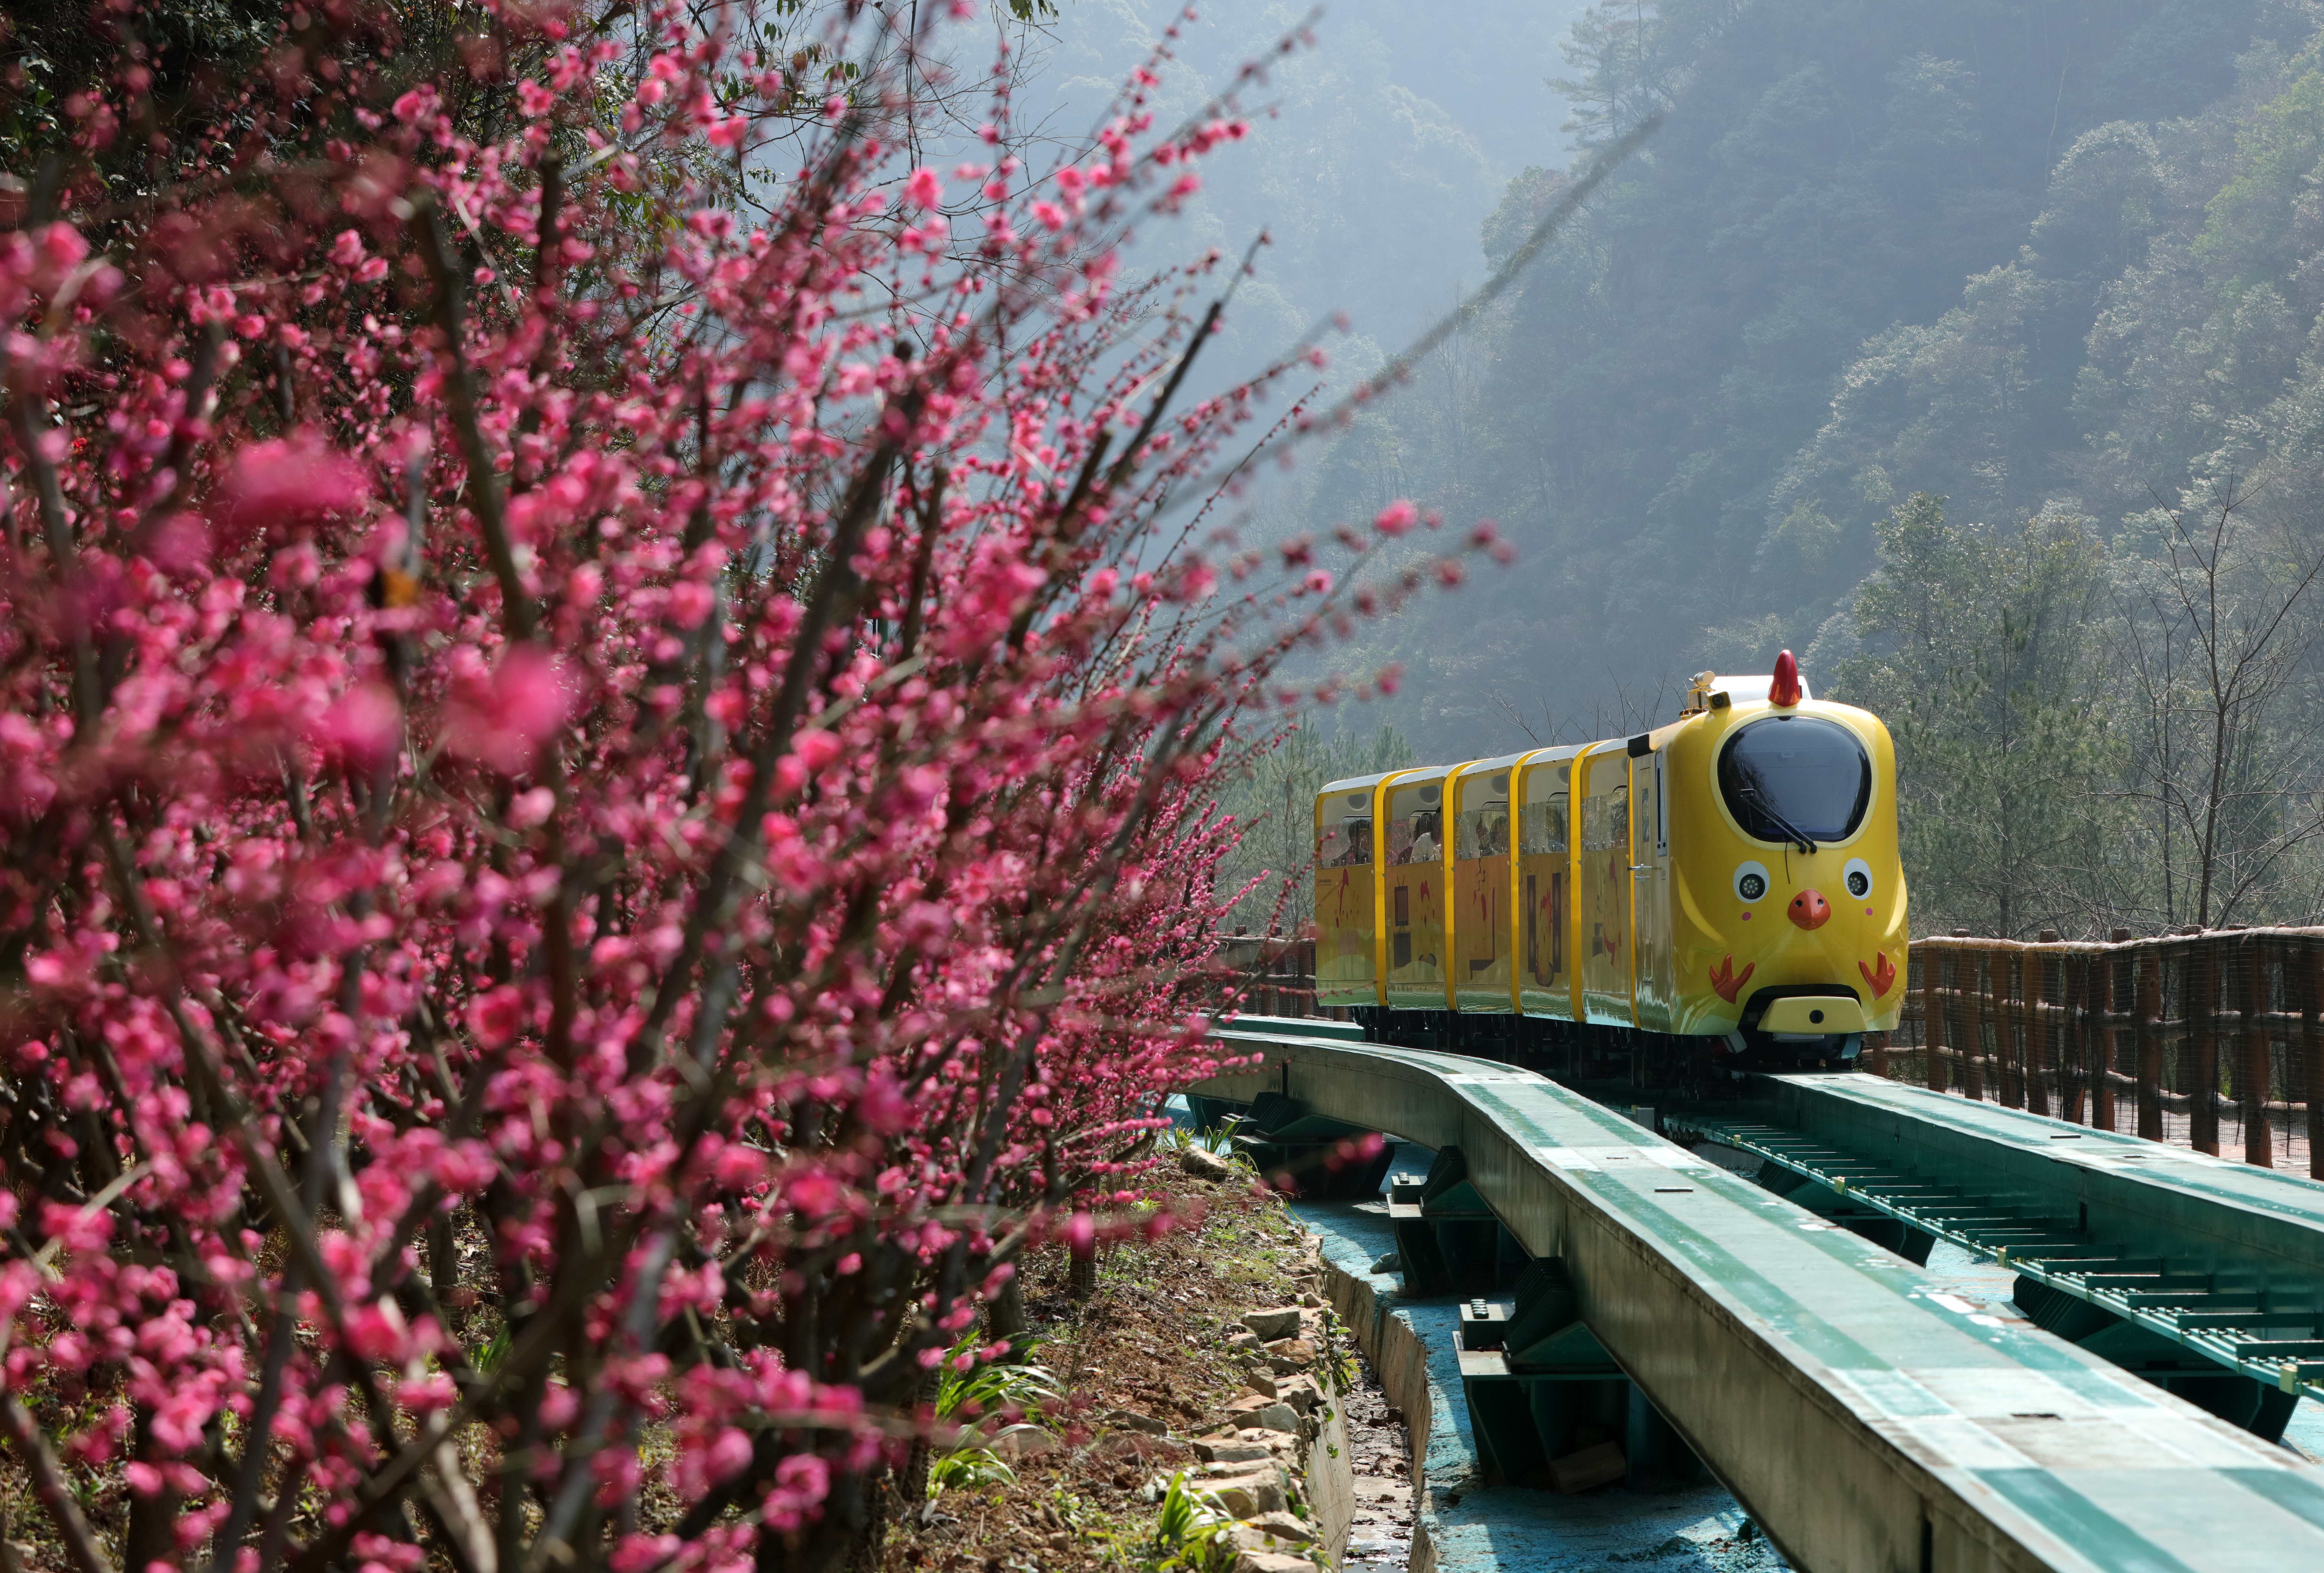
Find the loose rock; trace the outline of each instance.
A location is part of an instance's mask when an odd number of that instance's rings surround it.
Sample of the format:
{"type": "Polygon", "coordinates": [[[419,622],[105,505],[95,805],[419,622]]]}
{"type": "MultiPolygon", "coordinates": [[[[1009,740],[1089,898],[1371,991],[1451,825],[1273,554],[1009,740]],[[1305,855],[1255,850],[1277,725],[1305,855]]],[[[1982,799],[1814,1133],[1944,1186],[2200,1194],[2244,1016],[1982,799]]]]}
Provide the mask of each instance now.
{"type": "Polygon", "coordinates": [[[1184,1172],[1197,1179],[1214,1182],[1225,1182],[1232,1179],[1234,1172],[1232,1166],[1227,1160],[1199,1146],[1188,1145],[1179,1149],[1179,1164],[1184,1172]]]}
{"type": "Polygon", "coordinates": [[[1294,1544],[1308,1544],[1315,1539],[1315,1529],[1305,1521],[1287,1512],[1265,1513],[1249,1522],[1249,1527],[1280,1541],[1294,1544]]]}
{"type": "Polygon", "coordinates": [[[1301,1307],[1294,1305],[1247,1312],[1242,1319],[1242,1323],[1263,1342],[1270,1343],[1294,1336],[1301,1328],[1301,1307]]]}
{"type": "Polygon", "coordinates": [[[1245,1550],[1240,1553],[1235,1567],[1235,1573],[1314,1573],[1314,1564],[1307,1559],[1285,1553],[1245,1550]]]}
{"type": "Polygon", "coordinates": [[[1313,1377],[1305,1375],[1287,1377],[1275,1384],[1275,1395],[1280,1402],[1289,1404],[1298,1414],[1306,1415],[1321,1399],[1320,1389],[1313,1377]]]}
{"type": "MultiPolygon", "coordinates": [[[[1264,1513],[1286,1509],[1287,1500],[1279,1471],[1270,1464],[1263,1473],[1230,1474],[1204,1479],[1204,1487],[1214,1495],[1228,1513],[1238,1518],[1247,1519],[1264,1513]]],[[[1250,1466],[1212,1466],[1208,1468],[1248,1469],[1250,1466]]]]}
{"type": "Polygon", "coordinates": [[[1261,1443],[1237,1441],[1196,1440],[1193,1445],[1197,1458],[1205,1463],[1247,1463],[1270,1460],[1273,1455],[1268,1448],[1261,1443]]]}
{"type": "Polygon", "coordinates": [[[1100,1457],[1147,1458],[1161,1451],[1161,1444],[1157,1438],[1139,1431],[1123,1430],[1106,1432],[1092,1444],[1092,1451],[1100,1457]]]}
{"type": "Polygon", "coordinates": [[[1056,1435],[1038,1426],[1021,1424],[1006,1428],[996,1436],[990,1445],[994,1454],[1004,1460],[1016,1461],[1053,1451],[1062,1445],[1056,1435]]]}
{"type": "Polygon", "coordinates": [[[1313,1366],[1316,1357],[1316,1351],[1313,1345],[1301,1338],[1286,1338],[1267,1344],[1266,1350],[1271,1369],[1279,1376],[1307,1369],[1313,1366]]]}

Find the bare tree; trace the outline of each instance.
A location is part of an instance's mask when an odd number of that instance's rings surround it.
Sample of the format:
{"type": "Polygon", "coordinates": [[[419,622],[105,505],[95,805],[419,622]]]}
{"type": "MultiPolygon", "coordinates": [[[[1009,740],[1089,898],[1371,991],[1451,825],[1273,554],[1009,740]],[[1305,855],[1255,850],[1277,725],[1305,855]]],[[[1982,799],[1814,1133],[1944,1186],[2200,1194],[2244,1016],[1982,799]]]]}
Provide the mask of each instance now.
{"type": "Polygon", "coordinates": [[[1540,689],[1531,687],[1520,695],[1497,685],[1485,697],[1495,712],[1536,748],[1597,741],[1632,733],[1676,719],[1679,701],[1687,689],[1687,681],[1668,672],[1636,676],[1629,681],[1609,669],[1605,679],[1612,696],[1594,695],[1586,720],[1578,708],[1561,717],[1540,689]]]}
{"type": "Polygon", "coordinates": [[[2208,926],[2233,918],[2262,895],[2289,853],[2324,830],[2324,799],[2314,785],[2324,756],[2313,728],[2289,724],[2288,712],[2324,630],[2314,590],[2324,566],[2324,548],[2264,467],[2249,476],[2229,475],[2190,491],[2177,507],[2158,507],[2143,520],[2158,537],[2154,557],[2120,592],[2122,649],[2140,736],[2129,787],[2154,829],[2165,918],[2208,926]]]}

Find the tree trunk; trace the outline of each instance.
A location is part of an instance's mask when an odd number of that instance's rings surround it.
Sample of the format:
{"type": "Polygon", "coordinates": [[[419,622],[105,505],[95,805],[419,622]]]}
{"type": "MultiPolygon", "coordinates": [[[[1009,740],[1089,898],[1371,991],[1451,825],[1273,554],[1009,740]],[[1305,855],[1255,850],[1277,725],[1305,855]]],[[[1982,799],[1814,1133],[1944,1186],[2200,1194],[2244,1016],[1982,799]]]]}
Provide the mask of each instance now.
{"type": "Polygon", "coordinates": [[[1007,1341],[1010,1347],[1004,1359],[1013,1360],[1019,1357],[1024,1346],[1027,1323],[1020,1271],[1019,1275],[1012,1275],[997,1296],[988,1302],[985,1318],[988,1342],[1007,1341]]]}
{"type": "Polygon", "coordinates": [[[916,1430],[904,1465],[898,1478],[896,1495],[900,1509],[908,1514],[927,1501],[928,1470],[934,1451],[929,1429],[935,1421],[935,1406],[942,1389],[942,1371],[933,1370],[924,1373],[919,1384],[915,1414],[916,1430]]]}

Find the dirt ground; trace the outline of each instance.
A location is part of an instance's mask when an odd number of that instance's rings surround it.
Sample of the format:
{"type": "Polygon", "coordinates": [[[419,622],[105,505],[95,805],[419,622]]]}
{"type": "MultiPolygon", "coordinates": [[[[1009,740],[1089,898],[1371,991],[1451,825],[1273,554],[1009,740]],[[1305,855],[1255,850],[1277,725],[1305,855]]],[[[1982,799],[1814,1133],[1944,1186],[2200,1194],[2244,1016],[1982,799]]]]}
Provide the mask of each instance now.
{"type": "MultiPolygon", "coordinates": [[[[1153,1526],[1162,1509],[1148,1486],[1181,1469],[1198,1478],[1202,1467],[1187,1438],[1220,1421],[1231,1402],[1250,1394],[1240,1356],[1228,1346],[1244,1312],[1297,1301],[1296,1276],[1308,1268],[1306,1234],[1275,1197],[1255,1193],[1247,1177],[1212,1183],[1170,1170],[1151,1179],[1181,1226],[1159,1237],[1102,1249],[1093,1294],[1077,1301],[1067,1294],[1068,1257],[1061,1249],[1039,1252],[1026,1265],[1026,1307],[1031,1362],[1051,1372],[1065,1400],[1037,1441],[1047,1449],[1006,1460],[1014,1479],[990,1478],[938,1491],[891,1528],[877,1564],[881,1573],[1068,1573],[1098,1568],[1199,1573],[1154,1545],[1153,1526]]],[[[1404,1567],[1411,1519],[1403,1427],[1364,1372],[1346,1402],[1359,1482],[1358,1559],[1381,1568],[1404,1567]]],[[[0,1451],[0,1570],[67,1567],[13,1451],[0,1451]]],[[[102,1532],[115,1532],[125,1514],[125,1490],[118,1466],[99,1473],[82,1504],[102,1532]]],[[[648,1469],[649,1491],[664,1494],[658,1467],[648,1469]]],[[[648,1442],[649,1464],[659,1465],[660,1448],[648,1442]]]]}
{"type": "MultiPolygon", "coordinates": [[[[1210,1183],[1173,1175],[1165,1183],[1176,1210],[1201,1210],[1202,1218],[1155,1240],[1116,1246],[1101,1254],[1095,1293],[1079,1302],[1068,1297],[1064,1254],[1043,1252],[1027,1269],[1027,1309],[1034,1363],[1055,1374],[1068,1398],[1056,1447],[1010,1461],[1014,1480],[940,1491],[891,1531],[881,1559],[882,1573],[1074,1573],[1102,1568],[1156,1568],[1166,1558],[1152,1541],[1158,1512],[1148,1483],[1202,1467],[1185,1435],[1205,1428],[1248,1388],[1229,1341],[1243,1312],[1296,1301],[1296,1274],[1306,1267],[1306,1235],[1279,1203],[1240,1182],[1210,1183]],[[1167,1426],[1168,1436],[1139,1429],[1120,1412],[1167,1426]]],[[[1402,1568],[1411,1522],[1402,1426],[1364,1372],[1347,1401],[1359,1466],[1379,1470],[1370,1521],[1355,1532],[1372,1541],[1369,1563],[1402,1568]],[[1400,1533],[1397,1525],[1396,1484],[1402,1484],[1400,1533]]]]}

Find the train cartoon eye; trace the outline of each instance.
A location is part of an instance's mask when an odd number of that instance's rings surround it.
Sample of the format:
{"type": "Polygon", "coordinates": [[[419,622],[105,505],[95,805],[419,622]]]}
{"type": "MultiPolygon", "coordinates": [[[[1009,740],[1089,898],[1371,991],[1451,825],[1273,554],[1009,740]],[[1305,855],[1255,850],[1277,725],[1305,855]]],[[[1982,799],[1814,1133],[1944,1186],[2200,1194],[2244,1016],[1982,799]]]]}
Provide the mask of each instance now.
{"type": "Polygon", "coordinates": [[[1843,868],[1843,883],[1850,896],[1859,900],[1870,896],[1873,887],[1873,877],[1868,863],[1860,858],[1849,860],[1843,868]]]}
{"type": "Polygon", "coordinates": [[[1748,903],[1756,903],[1766,895],[1770,887],[1770,878],[1767,869],[1758,862],[1747,860],[1738,866],[1734,875],[1734,889],[1739,898],[1748,903]]]}

